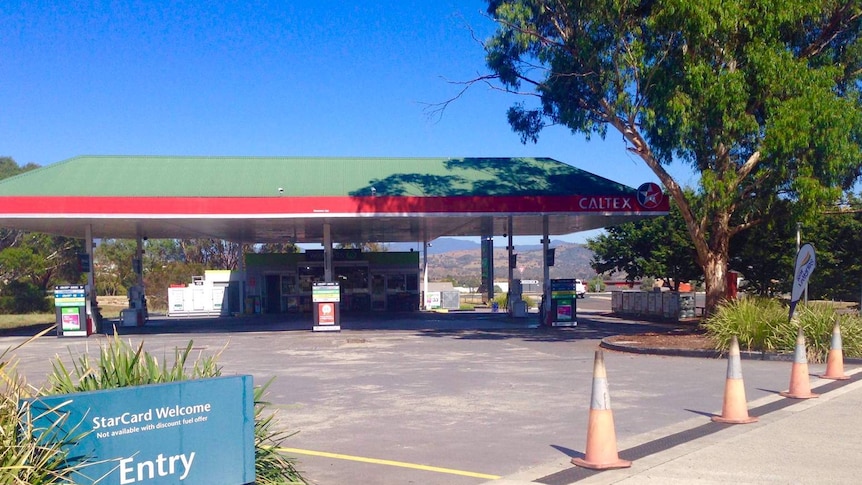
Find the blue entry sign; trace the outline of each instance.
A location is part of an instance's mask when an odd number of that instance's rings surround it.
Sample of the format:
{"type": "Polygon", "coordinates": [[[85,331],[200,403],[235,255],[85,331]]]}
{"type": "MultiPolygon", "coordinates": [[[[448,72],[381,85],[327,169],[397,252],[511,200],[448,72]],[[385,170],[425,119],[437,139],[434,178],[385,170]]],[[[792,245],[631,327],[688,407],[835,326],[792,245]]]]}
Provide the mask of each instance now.
{"type": "Polygon", "coordinates": [[[207,484],[240,485],[253,483],[255,479],[253,376],[238,376],[205,379],[45,397],[30,400],[30,415],[37,437],[40,430],[46,433],[46,439],[58,438],[57,430],[50,427],[63,415],[61,437],[68,429],[72,434],[87,433],[72,448],[68,456],[86,460],[87,464],[71,478],[77,483],[94,483],[114,485],[147,484],[207,484]]]}

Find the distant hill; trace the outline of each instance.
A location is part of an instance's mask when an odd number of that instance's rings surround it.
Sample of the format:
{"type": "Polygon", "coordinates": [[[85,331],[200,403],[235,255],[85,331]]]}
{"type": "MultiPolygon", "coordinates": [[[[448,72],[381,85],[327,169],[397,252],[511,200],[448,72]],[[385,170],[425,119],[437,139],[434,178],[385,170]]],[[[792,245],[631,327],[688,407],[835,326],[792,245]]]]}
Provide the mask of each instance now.
{"type": "MultiPolygon", "coordinates": [[[[480,246],[479,242],[454,238],[438,238],[432,242],[428,249],[428,255],[441,254],[453,251],[466,250],[479,250],[480,246]]],[[[389,251],[404,251],[417,250],[421,251],[421,243],[388,243],[387,247],[389,251]]]]}
{"type": "MultiPolygon", "coordinates": [[[[429,251],[429,280],[435,281],[447,278],[453,278],[462,284],[477,283],[481,276],[480,248],[478,243],[473,243],[469,241],[455,240],[459,243],[466,243],[473,246],[432,254],[431,249],[451,247],[441,242],[449,238],[441,238],[433,243],[429,251]]],[[[596,274],[589,265],[593,253],[583,245],[557,241],[553,241],[550,246],[555,249],[555,264],[550,270],[550,278],[579,278],[587,280],[593,278],[596,274]]],[[[542,245],[515,246],[514,251],[517,255],[517,267],[514,272],[514,278],[531,279],[542,279],[542,245]]],[[[495,279],[505,279],[508,274],[508,260],[507,251],[503,248],[495,248],[494,253],[495,279]]]]}

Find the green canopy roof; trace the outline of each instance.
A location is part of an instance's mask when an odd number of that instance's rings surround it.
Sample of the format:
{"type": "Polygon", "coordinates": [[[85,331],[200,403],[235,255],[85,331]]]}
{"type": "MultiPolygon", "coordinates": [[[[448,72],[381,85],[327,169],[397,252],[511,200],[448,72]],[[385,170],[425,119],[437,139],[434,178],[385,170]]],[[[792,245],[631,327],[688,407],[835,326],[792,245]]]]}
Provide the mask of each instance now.
{"type": "Polygon", "coordinates": [[[0,181],[0,226],[83,238],[86,228],[96,237],[215,238],[246,242],[320,242],[326,223],[335,242],[362,242],[429,241],[441,236],[524,235],[565,234],[617,224],[639,218],[667,214],[669,203],[655,184],[637,190],[549,158],[342,158],[266,157],[80,156],[0,181]]]}
{"type": "Polygon", "coordinates": [[[0,181],[0,195],[36,196],[211,197],[267,197],[279,195],[298,197],[319,196],[359,196],[371,194],[372,186],[377,195],[420,196],[585,195],[609,195],[633,190],[625,186],[549,158],[382,158],[228,157],[104,156],[80,156],[0,181]]]}

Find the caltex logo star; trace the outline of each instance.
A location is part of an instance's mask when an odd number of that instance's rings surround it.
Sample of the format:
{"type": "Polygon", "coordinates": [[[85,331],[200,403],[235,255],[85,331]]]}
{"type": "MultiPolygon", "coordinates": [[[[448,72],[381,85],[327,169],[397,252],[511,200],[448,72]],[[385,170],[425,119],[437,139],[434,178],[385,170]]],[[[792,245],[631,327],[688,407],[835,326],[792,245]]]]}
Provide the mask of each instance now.
{"type": "Polygon", "coordinates": [[[659,186],[654,183],[644,183],[638,188],[637,195],[638,203],[643,207],[647,209],[652,209],[658,207],[662,200],[663,195],[659,186]]]}

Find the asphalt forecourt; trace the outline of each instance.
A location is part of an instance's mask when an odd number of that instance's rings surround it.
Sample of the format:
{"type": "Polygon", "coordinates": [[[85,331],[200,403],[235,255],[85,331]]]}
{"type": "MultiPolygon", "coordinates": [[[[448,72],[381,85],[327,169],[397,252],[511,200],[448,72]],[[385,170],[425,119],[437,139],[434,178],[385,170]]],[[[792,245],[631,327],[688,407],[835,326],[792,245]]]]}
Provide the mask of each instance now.
{"type": "MultiPolygon", "coordinates": [[[[510,323],[491,316],[482,321],[441,319],[439,324],[389,320],[388,328],[376,329],[372,322],[336,333],[316,333],[306,330],[268,330],[263,325],[255,331],[235,332],[220,330],[215,323],[201,331],[156,333],[127,336],[135,345],[142,340],[149,352],[171,358],[176,347],[184,347],[192,338],[195,350],[208,354],[219,353],[224,375],[251,374],[259,385],[274,377],[267,399],[278,410],[281,427],[297,433],[283,442],[307,478],[318,484],[477,484],[532,471],[540,464],[557,463],[565,465],[533,478],[541,478],[566,469],[572,457],[583,456],[591,401],[595,352],[603,337],[626,332],[642,332],[650,326],[584,314],[575,328],[534,328],[533,322],[510,323]]],[[[709,423],[711,416],[722,411],[727,365],[726,359],[657,356],[605,351],[604,356],[617,438],[622,445],[645,434],[697,420],[709,423]]],[[[55,354],[68,363],[81,352],[95,352],[102,336],[79,339],[45,337],[18,351],[19,368],[35,386],[42,382],[55,354]]],[[[749,401],[767,398],[787,389],[791,371],[788,362],[745,360],[743,372],[749,401]]],[[[0,344],[4,348],[21,341],[23,337],[3,337],[0,344]]],[[[810,365],[810,373],[821,373],[826,366],[810,365]]]]}

